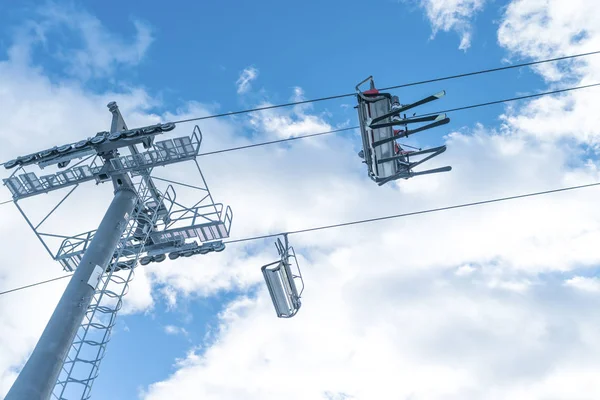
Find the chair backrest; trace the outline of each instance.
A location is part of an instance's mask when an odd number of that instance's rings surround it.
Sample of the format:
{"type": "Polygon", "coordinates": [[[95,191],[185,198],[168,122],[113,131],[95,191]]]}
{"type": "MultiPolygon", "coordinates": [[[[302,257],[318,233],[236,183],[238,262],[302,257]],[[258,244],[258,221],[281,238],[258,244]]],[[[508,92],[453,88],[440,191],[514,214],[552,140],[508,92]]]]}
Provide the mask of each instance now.
{"type": "Polygon", "coordinates": [[[266,283],[276,312],[278,317],[283,318],[288,318],[293,317],[297,313],[301,306],[300,298],[304,287],[303,281],[294,250],[288,243],[286,234],[284,237],[284,244],[279,238],[275,244],[280,256],[280,260],[266,265],[261,268],[266,283]],[[302,287],[299,291],[296,285],[296,280],[300,281],[302,287]],[[296,275],[292,270],[292,263],[294,264],[297,272],[296,275]]]}
{"type": "Polygon", "coordinates": [[[361,129],[361,133],[363,140],[363,148],[365,156],[365,161],[368,165],[370,174],[375,181],[387,178],[397,174],[398,170],[397,163],[393,160],[382,163],[378,160],[389,158],[394,156],[394,142],[390,141],[373,147],[374,142],[394,137],[393,126],[374,129],[369,128],[369,121],[391,111],[391,95],[380,93],[358,96],[359,106],[359,118],[361,129]]]}
{"type": "Polygon", "coordinates": [[[273,303],[278,317],[288,318],[296,314],[300,307],[300,302],[293,276],[287,263],[282,260],[261,267],[261,269],[264,277],[273,303]]]}

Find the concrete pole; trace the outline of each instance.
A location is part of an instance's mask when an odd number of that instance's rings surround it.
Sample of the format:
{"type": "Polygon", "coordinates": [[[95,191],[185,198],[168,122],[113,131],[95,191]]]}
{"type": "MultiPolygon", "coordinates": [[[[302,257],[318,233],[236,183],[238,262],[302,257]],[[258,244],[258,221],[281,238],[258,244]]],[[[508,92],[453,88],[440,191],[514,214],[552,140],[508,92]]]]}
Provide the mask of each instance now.
{"type": "Polygon", "coordinates": [[[127,174],[113,177],[113,183],[115,187],[115,195],[92,240],[50,319],[30,357],[4,400],[49,400],[68,352],[94,294],[99,279],[111,260],[121,237],[137,202],[137,195],[127,174]]]}

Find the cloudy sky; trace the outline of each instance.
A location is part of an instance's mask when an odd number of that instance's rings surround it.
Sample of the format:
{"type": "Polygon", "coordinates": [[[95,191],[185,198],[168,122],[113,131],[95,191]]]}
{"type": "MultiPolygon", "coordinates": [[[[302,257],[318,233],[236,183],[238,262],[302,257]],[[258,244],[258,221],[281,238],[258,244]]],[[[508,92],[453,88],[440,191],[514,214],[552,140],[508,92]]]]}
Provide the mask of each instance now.
{"type": "MultiPolygon", "coordinates": [[[[590,189],[292,236],[306,283],[301,312],[291,320],[276,319],[259,267],[278,258],[271,239],[230,245],[224,252],[138,268],[94,389],[94,398],[105,399],[433,399],[600,399],[599,299],[600,229],[599,189],[590,189]]],[[[105,104],[115,99],[131,127],[246,108],[351,92],[355,84],[372,74],[381,87],[536,59],[600,50],[600,3],[589,0],[429,0],[372,1],[288,2],[146,2],[144,7],[110,0],[86,6],[73,1],[0,3],[0,116],[2,121],[0,161],[58,144],[76,141],[107,129],[111,120],[105,104]]],[[[233,238],[241,238],[599,181],[600,118],[593,101],[600,91],[589,89],[556,96],[454,113],[449,125],[419,135],[406,143],[418,146],[448,145],[448,151],[430,166],[453,165],[453,172],[400,181],[380,188],[369,180],[358,156],[360,137],[355,131],[203,157],[198,160],[215,199],[234,209],[233,238]]],[[[447,97],[418,111],[427,112],[548,90],[600,82],[600,55],[583,59],[397,90],[403,103],[446,89],[447,97]]],[[[353,98],[198,122],[204,133],[203,152],[357,125],[353,98]]],[[[67,283],[63,280],[0,296],[0,397],[5,395],[29,355],[67,283]]],[[[50,259],[12,203],[0,207],[0,237],[4,254],[0,266],[0,291],[62,275],[60,266],[50,259]]],[[[110,201],[111,186],[88,184],[79,189],[81,198],[52,223],[75,233],[94,227],[110,201]]],[[[50,204],[44,196],[26,203],[34,216],[50,204]]],[[[174,134],[190,134],[194,124],[179,124],[174,134]]],[[[186,173],[175,169],[168,172],[175,178],[186,173]]],[[[0,202],[11,198],[5,187],[0,202]]]]}

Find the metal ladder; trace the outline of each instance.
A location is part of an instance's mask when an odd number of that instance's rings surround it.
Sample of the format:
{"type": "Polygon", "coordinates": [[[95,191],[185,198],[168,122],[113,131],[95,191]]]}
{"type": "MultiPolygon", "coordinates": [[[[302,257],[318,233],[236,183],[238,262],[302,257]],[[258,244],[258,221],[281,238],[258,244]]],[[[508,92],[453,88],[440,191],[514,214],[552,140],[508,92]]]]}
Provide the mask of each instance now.
{"type": "MultiPolygon", "coordinates": [[[[94,295],[71,346],[69,353],[63,363],[62,369],[51,397],[58,400],[89,399],[93,383],[99,372],[99,366],[106,353],[106,347],[111,337],[112,329],[116,322],[117,313],[122,307],[123,298],[128,291],[140,253],[144,252],[144,244],[153,230],[147,230],[140,246],[134,249],[126,244],[132,239],[141,220],[153,226],[159,217],[159,207],[155,207],[151,215],[143,212],[144,206],[152,201],[152,197],[145,179],[142,177],[137,185],[138,201],[135,209],[127,222],[127,226],[117,247],[115,255],[100,280],[94,295]]],[[[169,192],[170,186],[165,192],[169,192]]]]}

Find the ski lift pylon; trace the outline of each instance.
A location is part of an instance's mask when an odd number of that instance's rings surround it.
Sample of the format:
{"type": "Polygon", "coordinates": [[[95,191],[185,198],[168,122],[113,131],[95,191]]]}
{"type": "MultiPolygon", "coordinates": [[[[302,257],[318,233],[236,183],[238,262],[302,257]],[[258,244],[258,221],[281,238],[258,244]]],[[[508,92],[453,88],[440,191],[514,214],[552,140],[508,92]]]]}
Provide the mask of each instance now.
{"type": "Polygon", "coordinates": [[[445,145],[436,148],[413,151],[405,151],[396,140],[439,126],[446,124],[450,121],[446,114],[441,114],[407,118],[401,114],[405,111],[441,98],[445,95],[445,90],[410,104],[400,104],[397,96],[381,92],[375,88],[373,77],[370,76],[356,86],[358,105],[358,111],[363,149],[359,154],[363,161],[367,165],[370,178],[380,186],[391,181],[402,178],[407,179],[415,176],[450,171],[450,166],[422,171],[413,171],[413,168],[446,151],[445,145]],[[407,125],[416,123],[428,123],[413,129],[408,129],[407,125]],[[369,90],[361,91],[360,87],[369,81],[370,85],[369,90]],[[429,154],[421,159],[413,159],[424,154],[429,154]],[[404,127],[404,129],[394,129],[394,127],[404,127]]]}
{"type": "Polygon", "coordinates": [[[279,318],[290,318],[297,314],[301,306],[300,298],[304,289],[304,284],[294,249],[289,245],[288,241],[287,234],[283,234],[284,243],[279,237],[275,243],[277,249],[280,256],[279,260],[264,266],[261,269],[271,297],[276,313],[279,318]],[[302,288],[298,291],[296,281],[300,282],[302,288]],[[291,267],[294,267],[294,272],[291,267]]]}

